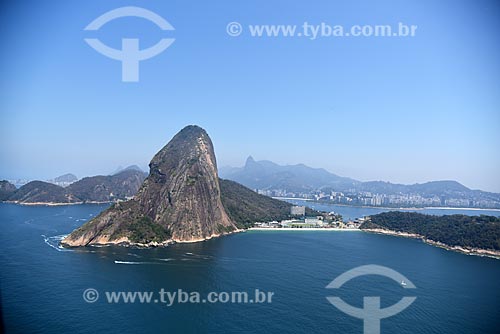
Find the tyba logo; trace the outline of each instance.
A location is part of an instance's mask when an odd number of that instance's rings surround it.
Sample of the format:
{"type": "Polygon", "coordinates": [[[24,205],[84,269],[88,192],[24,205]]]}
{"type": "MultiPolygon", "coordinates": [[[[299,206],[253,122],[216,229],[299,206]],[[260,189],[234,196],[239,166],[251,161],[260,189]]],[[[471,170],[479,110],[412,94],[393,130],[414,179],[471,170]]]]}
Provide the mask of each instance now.
{"type": "MultiPolygon", "coordinates": [[[[110,58],[121,61],[122,65],[122,81],[127,82],[139,82],[139,62],[153,57],[159,54],[169,47],[176,39],[171,38],[163,38],[156,44],[146,49],[139,49],[139,39],[135,38],[122,38],[122,46],[121,50],[112,48],[102,43],[99,39],[93,38],[86,38],[85,41],[94,49],[98,52],[110,58]]],[[[154,23],[162,30],[175,30],[172,25],[159,15],[149,10],[143,8],[130,6],[128,7],[123,7],[112,10],[100,16],[91,22],[84,30],[89,31],[94,31],[98,30],[107,23],[118,18],[129,17],[136,17],[143,18],[154,23]]]]}
{"type": "MultiPolygon", "coordinates": [[[[411,305],[416,299],[416,297],[404,297],[397,303],[385,308],[381,308],[380,303],[380,297],[363,297],[363,308],[358,308],[348,304],[339,297],[327,297],[328,301],[341,311],[349,315],[363,320],[364,324],[364,334],[380,334],[380,320],[386,318],[393,316],[401,312],[411,305]]],[[[372,275],[380,275],[391,279],[401,284],[406,289],[416,289],[415,285],[401,274],[389,268],[376,265],[365,265],[350,270],[342,274],[332,281],[326,288],[333,289],[339,289],[347,282],[359,276],[372,275]]]]}

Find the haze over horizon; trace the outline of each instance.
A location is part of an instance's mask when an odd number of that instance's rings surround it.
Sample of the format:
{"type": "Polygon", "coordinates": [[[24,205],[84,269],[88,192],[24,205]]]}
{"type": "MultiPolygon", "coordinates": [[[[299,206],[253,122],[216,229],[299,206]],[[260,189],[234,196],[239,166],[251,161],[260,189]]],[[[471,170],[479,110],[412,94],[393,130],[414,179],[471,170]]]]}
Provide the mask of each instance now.
{"type": "MultiPolygon", "coordinates": [[[[0,180],[7,179],[13,180],[17,179],[40,180],[49,180],[65,174],[75,174],[79,179],[99,175],[111,175],[131,166],[136,166],[145,172],[149,174],[149,168],[148,163],[141,164],[133,163],[126,163],[110,169],[101,169],[101,172],[89,173],[83,172],[80,174],[70,171],[63,171],[56,175],[26,177],[20,177],[6,178],[0,176],[0,180]]],[[[456,181],[473,190],[479,190],[488,191],[496,193],[500,193],[500,192],[471,187],[459,180],[451,179],[441,179],[417,181],[408,183],[402,182],[396,182],[391,180],[375,179],[363,179],[354,177],[350,175],[342,175],[320,166],[311,166],[304,164],[305,165],[312,168],[323,169],[333,174],[344,177],[348,177],[362,182],[377,181],[389,182],[395,184],[406,184],[404,185],[420,184],[435,181],[456,181]]],[[[242,164],[236,165],[222,165],[218,163],[219,170],[222,168],[237,168],[244,167],[247,159],[251,157],[257,162],[265,160],[275,163],[275,161],[264,159],[256,159],[250,155],[244,160],[242,164]]],[[[303,164],[299,162],[297,163],[281,163],[277,165],[294,165],[303,164]]]]}
{"type": "MultiPolygon", "coordinates": [[[[177,40],[165,52],[140,64],[140,83],[122,83],[120,62],[102,56],[83,41],[89,34],[82,29],[100,14],[121,6],[123,2],[77,3],[57,0],[47,4],[18,1],[0,5],[0,36],[6,45],[0,57],[0,118],[3,128],[0,134],[0,178],[49,179],[71,171],[79,177],[111,173],[119,166],[135,164],[145,168],[155,153],[188,123],[204,127],[213,140],[219,166],[242,166],[248,156],[281,164],[303,164],[362,181],[377,180],[408,184],[439,180],[455,180],[470,188],[500,193],[500,130],[500,75],[498,2],[492,1],[416,1],[403,3],[358,1],[340,3],[291,4],[285,1],[242,3],[223,1],[216,4],[154,1],[130,3],[154,11],[169,21],[176,29],[167,34],[177,40]],[[352,38],[334,39],[252,38],[246,31],[239,37],[227,36],[226,25],[233,21],[249,24],[294,24],[327,22],[333,24],[413,24],[419,27],[413,38],[352,38]]],[[[138,37],[143,46],[154,45],[162,35],[154,25],[138,18],[121,18],[92,33],[111,46],[118,47],[123,37],[138,37]]]]}

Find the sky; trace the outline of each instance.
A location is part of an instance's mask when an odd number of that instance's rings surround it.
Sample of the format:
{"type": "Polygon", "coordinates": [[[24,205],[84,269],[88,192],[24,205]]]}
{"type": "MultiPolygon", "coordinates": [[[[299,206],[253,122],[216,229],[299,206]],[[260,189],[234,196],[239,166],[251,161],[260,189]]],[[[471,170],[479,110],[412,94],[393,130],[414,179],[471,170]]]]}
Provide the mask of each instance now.
{"type": "Polygon", "coordinates": [[[214,143],[219,166],[241,166],[250,154],[257,160],[270,160],[280,164],[304,164],[361,180],[380,180],[409,184],[434,180],[456,180],[471,188],[500,192],[500,20],[500,5],[495,1],[426,0],[404,1],[185,1],[69,1],[63,0],[41,1],[11,0],[0,3],[0,38],[2,45],[0,56],[0,178],[49,179],[70,171],[80,177],[113,172],[119,166],[134,164],[146,168],[152,156],[186,125],[196,124],[206,129],[214,143]],[[300,25],[307,24],[354,25],[396,25],[400,22],[418,26],[414,37],[328,37],[314,39],[294,37],[252,37],[248,25],[300,25]],[[141,49],[155,44],[160,38],[175,38],[175,42],[162,53],[139,63],[139,82],[121,82],[121,61],[107,58],[89,46],[83,38],[97,38],[110,47],[120,49],[122,38],[139,38],[141,49]],[[103,13],[124,6],[137,6],[153,11],[168,21],[176,30],[164,31],[143,18],[125,17],[108,22],[97,31],[83,31],[88,24],[103,13]],[[230,36],[226,29],[230,22],[239,22],[243,29],[240,36],[230,36]]]}

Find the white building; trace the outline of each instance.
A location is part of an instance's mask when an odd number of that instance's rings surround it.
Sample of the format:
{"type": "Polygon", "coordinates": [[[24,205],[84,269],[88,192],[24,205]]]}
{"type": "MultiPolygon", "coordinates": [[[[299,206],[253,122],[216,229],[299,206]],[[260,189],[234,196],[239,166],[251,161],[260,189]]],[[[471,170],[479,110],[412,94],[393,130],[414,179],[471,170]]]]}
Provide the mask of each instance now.
{"type": "Polygon", "coordinates": [[[305,214],[305,206],[292,206],[291,209],[291,215],[302,216],[306,215],[305,214]]]}

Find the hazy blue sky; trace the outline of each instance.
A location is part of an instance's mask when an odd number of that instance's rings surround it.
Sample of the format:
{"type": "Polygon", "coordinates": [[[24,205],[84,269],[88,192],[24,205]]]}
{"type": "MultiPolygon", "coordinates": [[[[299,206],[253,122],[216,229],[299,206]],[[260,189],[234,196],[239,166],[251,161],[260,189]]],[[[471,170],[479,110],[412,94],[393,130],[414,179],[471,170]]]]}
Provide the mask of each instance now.
{"type": "Polygon", "coordinates": [[[111,172],[119,165],[137,164],[145,167],[155,152],[186,124],[198,124],[208,131],[214,142],[219,165],[241,166],[248,155],[285,164],[303,163],[362,180],[381,180],[409,183],[440,179],[455,179],[470,187],[500,192],[500,9],[497,1],[275,1],[30,1],[10,0],[0,4],[0,85],[1,157],[0,178],[51,178],[66,172],[74,172],[78,177],[111,172]],[[244,26],[251,24],[338,24],[351,25],[404,23],[418,25],[416,38],[325,38],[314,40],[302,38],[252,38],[246,30],[240,37],[227,36],[226,24],[236,20],[244,26]],[[143,47],[153,45],[163,36],[176,38],[175,43],[162,54],[140,63],[140,83],[122,83],[120,62],[105,57],[88,46],[82,38],[95,37],[118,49],[123,37],[138,37],[143,47]],[[86,32],[82,29],[100,14],[124,5],[136,5],[152,10],[168,20],[177,30],[165,33],[144,19],[124,18],[110,22],[97,32],[86,32]]]}

